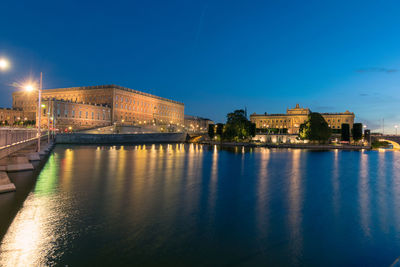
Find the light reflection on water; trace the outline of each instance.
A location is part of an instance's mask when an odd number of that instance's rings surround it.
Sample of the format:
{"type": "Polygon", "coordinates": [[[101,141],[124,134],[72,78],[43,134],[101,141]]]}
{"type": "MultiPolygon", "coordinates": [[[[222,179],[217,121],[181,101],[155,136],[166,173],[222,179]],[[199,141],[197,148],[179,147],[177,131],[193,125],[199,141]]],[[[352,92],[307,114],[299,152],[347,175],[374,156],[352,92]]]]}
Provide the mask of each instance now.
{"type": "Polygon", "coordinates": [[[400,254],[400,153],[365,151],[360,152],[340,151],[271,150],[267,148],[222,150],[216,146],[172,144],[154,145],[131,146],[57,146],[42,170],[35,186],[9,228],[0,245],[0,266],[85,265],[199,265],[390,265],[400,254]]]}

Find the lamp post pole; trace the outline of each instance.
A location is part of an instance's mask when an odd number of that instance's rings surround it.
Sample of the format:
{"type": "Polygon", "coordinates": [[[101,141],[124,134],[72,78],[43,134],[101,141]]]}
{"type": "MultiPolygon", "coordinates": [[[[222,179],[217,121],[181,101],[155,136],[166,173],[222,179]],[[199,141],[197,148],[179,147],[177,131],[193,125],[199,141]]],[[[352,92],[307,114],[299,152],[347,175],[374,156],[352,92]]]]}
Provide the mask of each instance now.
{"type": "Polygon", "coordinates": [[[40,81],[38,93],[38,129],[37,127],[38,133],[38,137],[37,152],[40,152],[41,134],[41,100],[42,82],[42,71],[40,74],[40,81]]]}
{"type": "Polygon", "coordinates": [[[48,132],[47,130],[48,138],[48,145],[50,142],[50,109],[51,111],[50,104],[50,97],[48,100],[47,116],[48,132]]]}

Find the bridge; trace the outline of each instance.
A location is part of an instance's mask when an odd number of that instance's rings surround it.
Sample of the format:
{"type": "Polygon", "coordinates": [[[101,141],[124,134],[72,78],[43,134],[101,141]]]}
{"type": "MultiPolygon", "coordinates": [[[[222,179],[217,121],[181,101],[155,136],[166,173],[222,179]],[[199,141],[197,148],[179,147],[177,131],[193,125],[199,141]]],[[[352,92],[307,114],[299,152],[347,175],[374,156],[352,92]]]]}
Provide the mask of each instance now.
{"type": "Polygon", "coordinates": [[[36,129],[22,128],[8,128],[4,127],[0,129],[0,193],[12,192],[16,190],[16,188],[9,178],[8,173],[22,171],[29,171],[40,165],[37,164],[33,165],[32,163],[44,159],[51,149],[53,144],[47,144],[48,135],[46,134],[42,135],[41,140],[42,142],[41,151],[37,152],[37,144],[38,138],[36,129]]]}
{"type": "Polygon", "coordinates": [[[372,141],[376,140],[381,142],[385,141],[393,145],[393,149],[400,150],[400,136],[398,135],[382,135],[380,136],[371,136],[372,141]]]}

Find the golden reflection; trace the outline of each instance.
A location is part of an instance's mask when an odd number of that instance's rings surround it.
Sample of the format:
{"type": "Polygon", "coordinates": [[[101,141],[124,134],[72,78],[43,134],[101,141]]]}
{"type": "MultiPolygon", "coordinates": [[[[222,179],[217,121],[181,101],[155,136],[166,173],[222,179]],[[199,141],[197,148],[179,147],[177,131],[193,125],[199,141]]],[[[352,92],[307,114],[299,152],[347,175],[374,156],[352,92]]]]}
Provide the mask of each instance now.
{"type": "Polygon", "coordinates": [[[270,150],[267,148],[263,148],[261,152],[260,163],[259,165],[260,167],[258,175],[258,179],[257,190],[258,188],[257,197],[257,206],[256,213],[258,224],[258,231],[264,236],[266,236],[268,229],[268,184],[269,180],[268,173],[268,166],[270,158],[270,150]]]}
{"type": "Polygon", "coordinates": [[[339,154],[339,150],[335,149],[333,153],[334,153],[333,158],[334,158],[333,162],[332,179],[332,183],[333,193],[332,195],[333,209],[336,216],[339,214],[340,202],[340,193],[339,168],[339,158],[338,160],[339,154]]]}
{"type": "Polygon", "coordinates": [[[210,217],[214,218],[215,208],[216,196],[217,192],[218,170],[218,160],[219,154],[218,149],[216,145],[214,145],[212,154],[212,158],[211,173],[209,183],[209,207],[210,213],[213,215],[210,217]]]}
{"type": "Polygon", "coordinates": [[[112,177],[112,181],[109,181],[110,183],[111,188],[109,189],[115,190],[117,193],[113,199],[113,202],[109,205],[107,206],[111,209],[110,213],[114,209],[120,208],[119,207],[119,203],[123,200],[124,196],[123,192],[125,187],[125,183],[127,178],[126,170],[127,154],[128,153],[124,146],[122,146],[118,148],[117,153],[114,160],[116,162],[116,166],[114,165],[116,169],[116,171],[113,176],[108,177],[112,177]]]}
{"type": "Polygon", "coordinates": [[[49,255],[54,255],[56,247],[56,240],[62,238],[63,232],[55,229],[62,229],[66,219],[63,207],[59,200],[59,196],[55,194],[55,190],[58,186],[59,182],[58,177],[59,170],[58,165],[60,161],[57,154],[53,153],[49,158],[39,176],[34,191],[29,194],[22,207],[17,214],[0,244],[0,266],[48,266],[49,255]]]}
{"type": "MultiPolygon", "coordinates": [[[[149,155],[144,146],[139,146],[138,150],[134,154],[132,158],[133,164],[133,172],[134,178],[131,178],[133,182],[131,186],[132,190],[131,194],[136,205],[141,202],[140,199],[146,199],[147,192],[146,190],[146,186],[148,174],[148,157],[149,155]]],[[[163,145],[160,145],[160,152],[163,145]]],[[[141,209],[138,206],[137,209],[141,209]]]]}
{"type": "MultiPolygon", "coordinates": [[[[397,150],[397,152],[393,153],[392,173],[391,186],[392,190],[392,194],[394,198],[393,205],[393,209],[397,211],[400,210],[400,154],[397,150]]],[[[395,230],[400,233],[400,212],[394,212],[395,226],[395,230]]]]}
{"type": "Polygon", "coordinates": [[[66,149],[65,151],[64,158],[61,162],[60,182],[63,189],[67,190],[65,191],[71,191],[72,173],[74,161],[74,150],[70,149],[66,149]]]}
{"type": "Polygon", "coordinates": [[[302,176],[302,172],[300,168],[301,160],[301,150],[295,148],[292,152],[292,164],[290,181],[289,186],[289,220],[291,236],[291,244],[293,252],[296,256],[296,257],[300,257],[302,252],[303,235],[302,234],[302,203],[303,199],[302,176]]]}
{"type": "MultiPolygon", "coordinates": [[[[388,232],[388,226],[387,222],[388,218],[388,209],[386,185],[386,167],[387,169],[385,157],[388,155],[385,153],[378,153],[378,174],[376,178],[377,179],[378,199],[378,208],[380,216],[379,215],[379,220],[381,228],[384,232],[388,232]]],[[[393,155],[393,153],[390,154],[393,155]]]]}
{"type": "Polygon", "coordinates": [[[23,207],[19,212],[8,230],[1,244],[0,251],[0,266],[44,266],[47,253],[50,253],[52,249],[52,243],[51,241],[55,239],[51,224],[43,224],[42,218],[48,216],[48,203],[42,203],[44,198],[36,198],[32,192],[26,200],[23,207]]]}
{"type": "Polygon", "coordinates": [[[369,158],[367,153],[361,153],[360,160],[359,183],[358,182],[359,200],[360,212],[361,226],[363,231],[366,236],[371,236],[370,229],[370,198],[369,200],[370,194],[369,182],[368,167],[368,162],[369,158]]]}

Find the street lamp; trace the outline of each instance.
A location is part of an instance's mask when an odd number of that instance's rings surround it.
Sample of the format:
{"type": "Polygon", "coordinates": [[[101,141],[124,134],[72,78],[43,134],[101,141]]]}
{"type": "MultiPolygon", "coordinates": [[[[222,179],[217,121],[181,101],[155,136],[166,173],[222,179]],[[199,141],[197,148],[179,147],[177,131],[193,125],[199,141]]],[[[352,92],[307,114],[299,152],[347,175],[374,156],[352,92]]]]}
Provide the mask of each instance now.
{"type": "Polygon", "coordinates": [[[9,63],[6,59],[2,58],[0,58],[0,68],[1,70],[5,70],[8,69],[9,65],[9,63]]]}
{"type": "Polygon", "coordinates": [[[397,131],[398,125],[393,126],[395,127],[396,134],[397,136],[397,131]]]}
{"type": "MultiPolygon", "coordinates": [[[[37,152],[40,152],[41,131],[40,125],[41,121],[41,108],[42,106],[41,101],[42,83],[42,71],[40,74],[40,81],[38,91],[38,100],[37,119],[38,117],[37,124],[37,133],[38,137],[37,152]]],[[[30,92],[34,91],[35,87],[31,84],[28,84],[24,86],[24,89],[29,92],[30,92]]]]}

